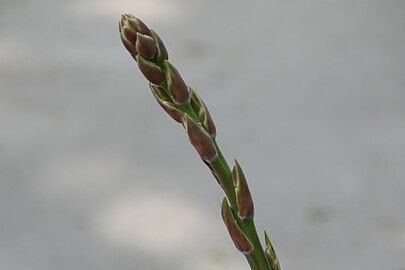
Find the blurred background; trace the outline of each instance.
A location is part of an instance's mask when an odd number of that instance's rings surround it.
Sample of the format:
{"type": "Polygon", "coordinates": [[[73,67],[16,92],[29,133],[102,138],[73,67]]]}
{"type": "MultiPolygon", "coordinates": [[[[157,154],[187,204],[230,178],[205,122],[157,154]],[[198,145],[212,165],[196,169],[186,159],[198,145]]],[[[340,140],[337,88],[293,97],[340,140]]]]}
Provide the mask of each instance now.
{"type": "Polygon", "coordinates": [[[137,67],[121,43],[118,32],[118,22],[121,13],[133,13],[158,32],[166,44],[173,64],[205,100],[217,125],[219,143],[229,162],[236,157],[243,167],[255,199],[257,229],[269,232],[284,269],[405,270],[405,2],[390,0],[269,0],[265,1],[139,0],[108,1],[82,0],[0,0],[0,268],[10,270],[89,270],[166,269],[187,270],[248,269],[247,263],[234,247],[220,218],[219,209],[222,192],[187,140],[182,128],[168,117],[156,103],[137,67]]]}

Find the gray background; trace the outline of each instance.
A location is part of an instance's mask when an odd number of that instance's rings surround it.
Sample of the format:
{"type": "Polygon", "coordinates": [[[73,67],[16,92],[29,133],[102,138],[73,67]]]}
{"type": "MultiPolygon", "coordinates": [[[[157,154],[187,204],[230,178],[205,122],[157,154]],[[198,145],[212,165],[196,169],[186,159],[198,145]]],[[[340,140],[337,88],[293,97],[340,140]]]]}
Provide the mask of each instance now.
{"type": "Polygon", "coordinates": [[[228,160],[238,158],[248,178],[256,205],[256,222],[259,230],[268,229],[284,269],[405,270],[405,1],[381,0],[188,1],[140,0],[112,1],[0,0],[0,269],[15,270],[82,270],[170,269],[183,270],[248,269],[246,262],[233,246],[219,216],[219,204],[222,192],[187,141],[184,131],[158,107],[140,73],[119,39],[117,24],[121,13],[133,13],[158,32],[168,47],[171,59],[187,82],[197,89],[208,105],[218,128],[218,140],[228,160]]]}

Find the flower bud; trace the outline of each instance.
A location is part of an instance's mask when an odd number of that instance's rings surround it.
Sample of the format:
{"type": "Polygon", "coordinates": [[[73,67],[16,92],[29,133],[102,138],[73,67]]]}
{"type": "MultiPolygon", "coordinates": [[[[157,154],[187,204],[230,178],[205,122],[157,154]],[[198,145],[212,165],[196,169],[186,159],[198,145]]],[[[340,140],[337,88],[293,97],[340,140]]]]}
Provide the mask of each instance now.
{"type": "Polygon", "coordinates": [[[136,38],[136,32],[132,29],[127,26],[123,26],[121,20],[120,25],[120,33],[121,39],[125,47],[132,55],[136,55],[136,50],[135,46],[136,38]]]}
{"type": "Polygon", "coordinates": [[[136,59],[137,59],[139,69],[140,69],[143,74],[146,78],[148,80],[152,83],[156,85],[160,85],[164,82],[165,78],[163,73],[159,66],[158,66],[152,62],[146,59],[142,56],[141,55],[137,55],[136,59]]]}
{"type": "Polygon", "coordinates": [[[200,156],[204,161],[210,161],[217,157],[217,152],[209,134],[201,127],[190,117],[186,113],[183,116],[183,124],[185,128],[191,143],[194,147],[200,156]]]}
{"type": "Polygon", "coordinates": [[[221,209],[221,214],[224,222],[227,228],[231,238],[235,245],[238,250],[245,254],[248,254],[252,252],[254,248],[252,243],[251,242],[240,228],[237,223],[232,213],[232,211],[229,206],[226,198],[224,198],[222,202],[221,209]]]}
{"type": "Polygon", "coordinates": [[[126,25],[128,25],[136,31],[142,34],[149,35],[150,37],[151,33],[150,30],[141,20],[130,14],[124,14],[123,16],[122,14],[122,19],[126,25]]]}
{"type": "Polygon", "coordinates": [[[148,59],[153,59],[154,56],[156,52],[156,48],[154,40],[152,37],[138,33],[137,32],[136,39],[136,48],[139,53],[143,56],[148,59]]]}
{"type": "Polygon", "coordinates": [[[254,213],[254,206],[252,198],[246,179],[242,170],[236,159],[235,161],[235,165],[232,171],[232,178],[234,183],[236,195],[238,212],[239,212],[239,216],[243,219],[249,217],[253,217],[254,213]]]}
{"type": "Polygon", "coordinates": [[[161,107],[177,122],[182,123],[183,115],[183,113],[173,106],[174,105],[163,98],[162,99],[162,95],[163,89],[155,85],[151,84],[149,84],[151,91],[161,107]]]}
{"type": "Polygon", "coordinates": [[[177,70],[172,64],[167,61],[166,60],[164,64],[165,66],[165,74],[168,85],[168,89],[170,94],[175,102],[181,104],[188,103],[190,99],[190,95],[187,87],[184,81],[177,70]]]}

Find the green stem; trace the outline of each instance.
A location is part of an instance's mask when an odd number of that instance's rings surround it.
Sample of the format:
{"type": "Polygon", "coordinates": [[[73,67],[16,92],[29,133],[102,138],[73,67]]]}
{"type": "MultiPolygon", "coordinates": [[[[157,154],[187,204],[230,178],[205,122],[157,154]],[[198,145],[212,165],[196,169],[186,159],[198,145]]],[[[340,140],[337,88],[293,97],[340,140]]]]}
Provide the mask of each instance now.
{"type": "Polygon", "coordinates": [[[253,218],[247,218],[241,221],[244,226],[241,226],[242,229],[252,242],[254,249],[252,253],[245,255],[246,258],[252,270],[272,270],[270,265],[264,252],[259,239],[255,226],[253,218]]]}
{"type": "Polygon", "coordinates": [[[217,161],[211,163],[211,165],[216,164],[212,167],[214,171],[220,179],[224,186],[223,187],[232,211],[237,222],[239,226],[249,239],[252,243],[254,248],[252,252],[248,254],[244,254],[252,270],[272,270],[263,249],[258,236],[253,217],[249,218],[241,219],[238,214],[235,189],[233,184],[232,175],[230,168],[225,159],[215,139],[213,139],[214,144],[217,150],[219,156],[217,161]]]}
{"type": "MultiPolygon", "coordinates": [[[[178,119],[178,114],[184,113],[197,122],[202,131],[206,131],[207,134],[201,132],[192,135],[201,137],[193,137],[189,135],[190,141],[196,138],[198,142],[194,141],[197,151],[205,146],[209,147],[209,153],[210,161],[206,156],[199,153],[203,160],[209,167],[223,189],[227,198],[226,213],[229,219],[229,214],[228,203],[232,216],[232,231],[230,231],[231,237],[236,235],[233,232],[237,231],[236,237],[242,237],[247,247],[246,249],[238,245],[239,250],[252,250],[249,254],[245,254],[248,262],[252,270],[271,270],[279,269],[278,260],[275,259],[276,266],[271,267],[262,248],[254,223],[253,217],[243,219],[239,216],[237,196],[232,177],[232,172],[216,142],[212,120],[207,117],[208,113],[202,101],[198,97],[193,100],[192,91],[187,92],[187,87],[178,72],[168,61],[168,55],[162,40],[141,21],[132,15],[126,14],[122,16],[119,29],[122,41],[129,52],[138,63],[140,69],[151,84],[156,84],[158,89],[155,94],[159,102],[170,102],[170,107],[164,107],[175,120],[179,122],[186,121],[183,125],[188,129],[187,122],[190,118],[182,119],[178,119]],[[245,236],[249,239],[253,246],[253,251],[250,244],[247,240],[246,242],[245,236]],[[171,112],[172,106],[176,109],[171,112]],[[216,152],[212,151],[214,146],[216,152]],[[151,54],[151,49],[155,50],[151,54]],[[245,234],[241,234],[240,230],[245,234]],[[208,124],[203,122],[208,121],[208,124]]],[[[229,224],[229,220],[225,220],[227,228],[229,224]]],[[[194,129],[196,123],[192,123],[194,129]]],[[[268,237],[265,241],[269,242],[268,237]]]]}
{"type": "MultiPolygon", "coordinates": [[[[272,270],[270,265],[264,252],[258,236],[253,217],[249,218],[241,219],[238,214],[235,188],[233,182],[231,169],[221,151],[214,137],[212,141],[218,153],[218,157],[209,164],[216,175],[220,180],[220,182],[228,200],[230,207],[239,226],[253,244],[253,251],[245,256],[252,270],[272,270]]],[[[181,110],[197,121],[201,121],[190,104],[181,105],[181,110]]]]}

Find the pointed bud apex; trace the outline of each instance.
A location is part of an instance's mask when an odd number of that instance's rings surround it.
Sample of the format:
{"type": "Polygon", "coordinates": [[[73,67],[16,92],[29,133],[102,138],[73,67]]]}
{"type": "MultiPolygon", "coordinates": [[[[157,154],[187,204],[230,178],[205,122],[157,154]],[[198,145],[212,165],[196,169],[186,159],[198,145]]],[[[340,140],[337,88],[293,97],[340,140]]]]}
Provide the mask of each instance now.
{"type": "Polygon", "coordinates": [[[137,32],[131,28],[127,26],[124,26],[122,29],[122,35],[133,44],[135,45],[135,43],[137,39],[137,32]]]}
{"type": "Polygon", "coordinates": [[[165,73],[166,79],[168,83],[168,89],[174,101],[179,104],[188,103],[190,99],[190,95],[187,87],[185,83],[176,68],[171,64],[167,61],[166,60],[164,64],[165,66],[165,73]]]}
{"type": "Polygon", "coordinates": [[[238,250],[245,254],[250,254],[253,250],[253,245],[251,242],[243,232],[238,225],[234,217],[226,199],[225,197],[222,202],[221,209],[221,214],[224,222],[227,228],[231,238],[235,245],[238,250]]]}
{"type": "Polygon", "coordinates": [[[154,40],[152,37],[137,33],[136,38],[136,48],[139,53],[143,56],[148,59],[153,59],[154,56],[156,52],[156,48],[154,40]]]}
{"type": "Polygon", "coordinates": [[[156,61],[159,63],[163,63],[166,60],[168,60],[168,53],[166,48],[163,42],[159,36],[151,29],[150,29],[153,38],[154,38],[158,53],[157,51],[156,61]]]}
{"type": "Polygon", "coordinates": [[[156,85],[160,85],[164,82],[165,78],[163,73],[159,66],[141,56],[142,55],[137,55],[136,59],[137,59],[139,69],[140,69],[143,74],[146,78],[148,80],[152,83],[156,85]]]}
{"type": "Polygon", "coordinates": [[[151,90],[154,96],[162,108],[177,122],[182,123],[182,121],[183,113],[176,108],[169,102],[163,98],[161,97],[164,97],[164,93],[163,89],[159,87],[152,84],[149,84],[151,90]]]}
{"type": "Polygon", "coordinates": [[[217,157],[217,152],[213,143],[208,133],[201,127],[192,118],[185,114],[184,113],[183,120],[183,124],[185,128],[191,143],[194,147],[202,159],[206,161],[210,161],[217,157]]]}
{"type": "Polygon", "coordinates": [[[129,26],[129,24],[128,20],[132,18],[136,18],[133,15],[129,14],[123,14],[121,15],[120,26],[120,30],[125,26],[129,26]]]}
{"type": "Polygon", "coordinates": [[[136,31],[142,34],[149,35],[150,37],[151,33],[150,30],[141,20],[130,14],[124,14],[123,16],[122,14],[122,19],[126,25],[128,25],[136,31]]]}
{"type": "Polygon", "coordinates": [[[265,242],[266,246],[265,253],[272,270],[281,270],[281,267],[277,256],[270,240],[269,236],[268,236],[266,231],[264,231],[265,237],[265,242]]]}
{"type": "MultiPolygon", "coordinates": [[[[130,14],[123,14],[120,21],[119,26],[122,41],[124,45],[131,54],[137,61],[136,56],[138,53],[135,45],[137,40],[137,33],[140,33],[149,36],[151,35],[149,28],[140,20],[130,14]]],[[[145,44],[141,44],[141,50],[145,51],[145,44]]],[[[148,51],[149,54],[145,55],[150,56],[150,51],[148,51]]]]}
{"type": "Polygon", "coordinates": [[[126,49],[133,55],[137,54],[136,53],[135,43],[136,41],[136,32],[135,32],[130,28],[126,26],[122,26],[122,23],[120,23],[121,31],[120,30],[121,38],[121,39],[126,49]]]}
{"type": "Polygon", "coordinates": [[[237,201],[237,205],[239,216],[243,219],[249,217],[253,217],[254,213],[254,206],[252,198],[246,179],[242,170],[236,159],[235,161],[235,165],[232,171],[232,177],[234,184],[236,193],[237,201]]]}

